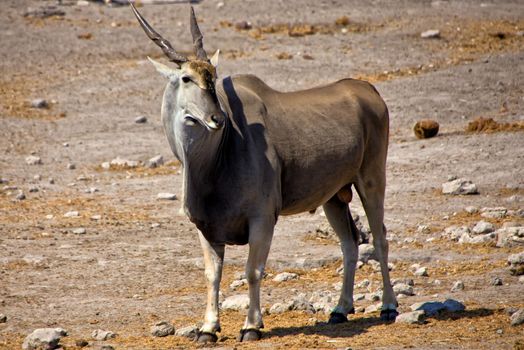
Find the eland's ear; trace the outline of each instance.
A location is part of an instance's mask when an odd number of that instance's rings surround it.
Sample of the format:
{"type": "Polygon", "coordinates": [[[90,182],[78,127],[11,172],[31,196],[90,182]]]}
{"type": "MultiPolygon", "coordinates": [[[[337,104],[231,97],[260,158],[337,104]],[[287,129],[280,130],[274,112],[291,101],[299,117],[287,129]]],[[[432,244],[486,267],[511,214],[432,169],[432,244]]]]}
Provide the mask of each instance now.
{"type": "Polygon", "coordinates": [[[219,48],[212,57],[211,56],[210,62],[216,69],[218,65],[218,60],[220,51],[219,48]]]}
{"type": "Polygon", "coordinates": [[[158,72],[165,77],[169,79],[175,76],[178,76],[180,71],[179,69],[169,67],[161,63],[156,61],[149,57],[147,57],[149,61],[153,64],[158,72]]]}

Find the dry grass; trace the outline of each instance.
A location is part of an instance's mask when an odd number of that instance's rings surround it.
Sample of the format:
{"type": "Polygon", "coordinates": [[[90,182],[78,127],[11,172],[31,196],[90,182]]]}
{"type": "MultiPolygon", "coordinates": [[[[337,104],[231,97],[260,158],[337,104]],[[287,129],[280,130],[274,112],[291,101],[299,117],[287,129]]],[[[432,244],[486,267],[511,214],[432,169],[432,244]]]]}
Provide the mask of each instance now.
{"type": "Polygon", "coordinates": [[[500,123],[491,118],[478,117],[471,122],[470,121],[465,129],[466,132],[471,133],[493,133],[497,132],[520,131],[524,131],[524,121],[520,121],[507,123],[500,123]]]}

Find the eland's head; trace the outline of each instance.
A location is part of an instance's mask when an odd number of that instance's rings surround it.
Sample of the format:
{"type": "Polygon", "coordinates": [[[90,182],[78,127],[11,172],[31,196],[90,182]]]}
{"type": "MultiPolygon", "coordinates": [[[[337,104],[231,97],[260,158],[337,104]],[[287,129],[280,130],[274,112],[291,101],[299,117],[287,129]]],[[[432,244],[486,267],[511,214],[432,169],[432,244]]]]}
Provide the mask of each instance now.
{"type": "Polygon", "coordinates": [[[190,13],[190,23],[193,40],[195,59],[190,59],[181,54],[176,52],[171,43],[154,30],[131,3],[132,10],[148,37],[159,46],[170,61],[174,63],[174,67],[168,66],[149,58],[159,72],[169,80],[165,90],[162,106],[162,119],[171,147],[180,160],[184,158],[183,153],[192,152],[191,147],[202,148],[203,144],[207,147],[214,147],[213,143],[219,142],[221,133],[226,121],[226,117],[220,106],[215,87],[217,76],[218,51],[209,59],[203,47],[203,38],[197,23],[194,11],[192,7],[190,13]]]}

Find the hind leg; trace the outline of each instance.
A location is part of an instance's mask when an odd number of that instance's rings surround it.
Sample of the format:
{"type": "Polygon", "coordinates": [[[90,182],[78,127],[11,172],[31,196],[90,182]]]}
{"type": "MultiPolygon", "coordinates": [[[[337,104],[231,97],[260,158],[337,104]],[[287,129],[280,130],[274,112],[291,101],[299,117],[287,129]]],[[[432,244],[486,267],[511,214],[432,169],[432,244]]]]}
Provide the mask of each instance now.
{"type": "Polygon", "coordinates": [[[381,318],[386,321],[394,321],[398,313],[396,310],[398,304],[391,284],[388,265],[388,243],[386,239],[386,229],[383,223],[384,215],[385,178],[377,178],[377,177],[375,172],[373,180],[361,181],[357,181],[357,189],[365,210],[373,237],[373,243],[378,260],[380,264],[383,283],[383,292],[381,318]]]}
{"type": "Polygon", "coordinates": [[[344,270],[342,291],[337,305],[333,310],[330,316],[329,324],[347,322],[347,314],[354,313],[353,300],[353,293],[356,265],[358,258],[358,236],[355,225],[352,219],[349,209],[348,204],[336,195],[323,205],[323,207],[328,221],[335,231],[341,243],[341,248],[343,255],[344,270]]]}

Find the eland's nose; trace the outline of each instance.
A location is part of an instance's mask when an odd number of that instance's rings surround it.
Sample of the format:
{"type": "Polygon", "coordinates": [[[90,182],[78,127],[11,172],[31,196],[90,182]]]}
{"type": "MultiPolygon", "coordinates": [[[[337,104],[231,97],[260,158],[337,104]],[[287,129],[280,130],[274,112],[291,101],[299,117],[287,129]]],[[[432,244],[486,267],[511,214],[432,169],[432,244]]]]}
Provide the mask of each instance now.
{"type": "Polygon", "coordinates": [[[223,127],[225,119],[224,120],[224,116],[215,114],[214,114],[207,118],[207,123],[211,128],[215,129],[219,129],[223,127]]]}

